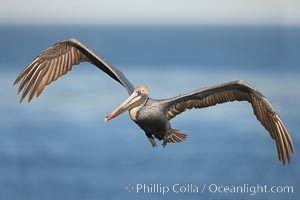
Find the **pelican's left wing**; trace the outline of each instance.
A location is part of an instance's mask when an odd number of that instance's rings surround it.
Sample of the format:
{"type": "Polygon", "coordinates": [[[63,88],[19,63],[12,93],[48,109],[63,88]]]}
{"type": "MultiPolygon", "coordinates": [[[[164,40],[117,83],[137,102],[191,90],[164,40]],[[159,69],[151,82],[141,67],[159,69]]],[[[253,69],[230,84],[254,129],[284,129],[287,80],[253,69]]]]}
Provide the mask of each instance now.
{"type": "Polygon", "coordinates": [[[163,101],[162,103],[165,107],[165,115],[169,120],[173,118],[177,115],[183,112],[187,109],[198,108],[203,108],[216,105],[217,104],[234,101],[248,101],[252,106],[254,113],[257,118],[270,134],[271,136],[276,142],[279,160],[285,165],[286,158],[290,163],[290,153],[294,154],[294,147],[290,136],[287,130],[276,111],[267,99],[263,95],[250,85],[243,81],[233,81],[231,82],[222,84],[202,89],[183,95],[169,99],[163,101]]]}
{"type": "Polygon", "coordinates": [[[89,62],[97,67],[107,74],[112,78],[121,84],[127,91],[130,95],[134,91],[134,87],[121,71],[120,71],[106,61],[100,56],[90,49],[75,39],[69,39],[57,43],[45,50],[36,57],[20,74],[15,81],[14,85],[21,81],[19,88],[18,93],[22,92],[21,102],[29,92],[28,102],[36,95],[38,97],[42,92],[45,86],[48,85],[72,69],[73,66],[85,61],[89,62]]]}

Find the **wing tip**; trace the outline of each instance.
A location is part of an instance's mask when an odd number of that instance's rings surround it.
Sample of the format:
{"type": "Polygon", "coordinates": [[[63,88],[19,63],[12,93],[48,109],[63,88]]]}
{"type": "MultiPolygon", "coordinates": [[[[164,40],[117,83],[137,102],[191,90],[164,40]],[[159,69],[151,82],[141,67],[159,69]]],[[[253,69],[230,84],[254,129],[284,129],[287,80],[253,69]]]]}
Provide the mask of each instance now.
{"type": "Polygon", "coordinates": [[[15,85],[20,81],[16,79],[13,83],[13,86],[17,86],[15,85]]]}

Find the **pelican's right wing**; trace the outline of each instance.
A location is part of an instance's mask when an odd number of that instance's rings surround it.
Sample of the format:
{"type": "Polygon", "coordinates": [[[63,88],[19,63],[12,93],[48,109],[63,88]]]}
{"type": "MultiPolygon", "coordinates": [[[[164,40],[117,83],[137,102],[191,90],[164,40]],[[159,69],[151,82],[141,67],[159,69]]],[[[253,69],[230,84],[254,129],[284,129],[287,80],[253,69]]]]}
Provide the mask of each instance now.
{"type": "Polygon", "coordinates": [[[86,61],[91,63],[103,71],[123,86],[124,86],[128,93],[130,94],[134,91],[134,87],[124,75],[123,73],[104,60],[101,56],[98,55],[90,49],[75,39],[69,39],[57,43],[47,49],[41,53],[33,60],[31,64],[27,66],[24,70],[17,78],[14,83],[14,85],[18,83],[21,79],[22,80],[19,87],[18,93],[22,92],[20,103],[29,92],[28,103],[32,99],[35,94],[37,98],[41,94],[45,86],[56,80],[61,76],[65,74],[72,69],[72,66],[77,65],[81,62],[86,61]]]}
{"type": "Polygon", "coordinates": [[[187,109],[198,108],[203,108],[227,102],[238,101],[248,101],[252,106],[254,113],[257,118],[270,134],[271,136],[276,142],[279,160],[285,165],[286,158],[290,163],[290,153],[294,154],[294,147],[290,136],[287,130],[276,111],[266,98],[258,91],[247,83],[243,81],[231,81],[233,82],[226,83],[194,91],[190,93],[162,101],[163,106],[164,105],[166,117],[170,120],[187,109]]]}

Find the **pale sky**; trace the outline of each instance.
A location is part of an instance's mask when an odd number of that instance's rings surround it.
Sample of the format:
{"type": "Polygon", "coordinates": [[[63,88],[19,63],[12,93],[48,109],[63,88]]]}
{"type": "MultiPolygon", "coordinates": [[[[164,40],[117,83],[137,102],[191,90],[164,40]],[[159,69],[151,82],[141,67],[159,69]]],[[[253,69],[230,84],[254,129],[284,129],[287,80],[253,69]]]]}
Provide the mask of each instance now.
{"type": "Polygon", "coordinates": [[[0,24],[97,24],[272,24],[295,25],[300,25],[300,0],[1,0],[0,13],[0,24]]]}

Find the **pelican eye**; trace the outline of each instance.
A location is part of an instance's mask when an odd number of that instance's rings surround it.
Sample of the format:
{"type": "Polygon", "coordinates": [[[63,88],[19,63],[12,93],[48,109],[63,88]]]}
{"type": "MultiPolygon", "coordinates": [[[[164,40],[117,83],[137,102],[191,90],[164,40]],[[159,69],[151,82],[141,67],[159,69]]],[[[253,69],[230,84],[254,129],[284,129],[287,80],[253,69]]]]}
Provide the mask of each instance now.
{"type": "Polygon", "coordinates": [[[145,91],[144,90],[140,90],[136,92],[138,92],[138,95],[145,94],[145,91]]]}

